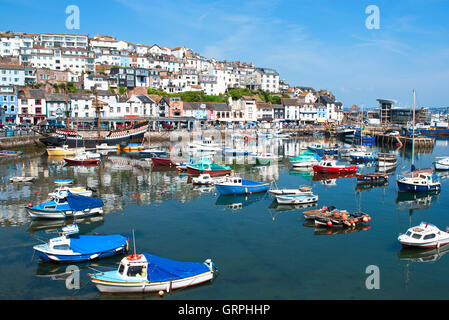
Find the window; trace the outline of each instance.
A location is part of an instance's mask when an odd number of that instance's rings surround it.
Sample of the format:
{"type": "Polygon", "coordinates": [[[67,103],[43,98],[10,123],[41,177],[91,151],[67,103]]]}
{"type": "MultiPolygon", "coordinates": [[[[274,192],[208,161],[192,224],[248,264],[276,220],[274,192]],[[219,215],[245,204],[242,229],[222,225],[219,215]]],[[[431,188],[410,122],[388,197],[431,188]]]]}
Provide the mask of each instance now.
{"type": "Polygon", "coordinates": [[[141,277],[146,276],[146,267],[144,266],[129,266],[128,269],[127,275],[130,277],[141,277]]]}
{"type": "Polygon", "coordinates": [[[70,249],[69,245],[65,244],[63,245],[57,245],[53,246],[53,249],[60,250],[70,250],[70,249]]]}
{"type": "Polygon", "coordinates": [[[125,268],[124,264],[120,264],[118,271],[119,274],[123,274],[124,268],[125,268]]]}
{"type": "Polygon", "coordinates": [[[416,234],[416,233],[412,235],[412,238],[417,239],[421,239],[422,236],[420,234],[416,234]]]}
{"type": "Polygon", "coordinates": [[[426,240],[435,238],[436,235],[434,234],[430,234],[425,236],[424,236],[423,240],[426,240]]]}

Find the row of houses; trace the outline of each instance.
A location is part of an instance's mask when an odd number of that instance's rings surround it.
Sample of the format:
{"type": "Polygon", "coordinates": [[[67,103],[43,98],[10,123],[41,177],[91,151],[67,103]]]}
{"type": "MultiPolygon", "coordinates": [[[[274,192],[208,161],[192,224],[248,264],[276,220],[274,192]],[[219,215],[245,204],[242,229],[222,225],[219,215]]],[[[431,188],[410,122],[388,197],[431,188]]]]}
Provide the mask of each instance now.
{"type": "MultiPolygon", "coordinates": [[[[215,95],[224,94],[228,88],[248,88],[252,90],[260,89],[275,93],[288,88],[282,82],[277,71],[273,69],[256,67],[251,63],[242,63],[238,61],[218,61],[213,58],[206,58],[188,48],[182,46],[173,49],[157,45],[135,44],[104,35],[97,35],[91,38],[87,35],[57,34],[44,33],[40,34],[32,34],[5,32],[0,34],[0,57],[8,57],[17,58],[18,63],[12,66],[10,70],[20,76],[14,77],[19,80],[13,85],[19,85],[48,80],[45,75],[38,74],[37,70],[42,69],[57,72],[68,72],[65,76],[66,81],[82,81],[89,90],[89,82],[100,82],[103,86],[107,82],[113,87],[121,86],[127,88],[144,86],[169,92],[201,91],[209,95],[215,95]],[[82,76],[88,74],[88,79],[82,76]]],[[[0,85],[6,85],[2,81],[0,85]]]]}
{"type": "Polygon", "coordinates": [[[36,125],[44,122],[54,126],[65,126],[68,115],[73,121],[84,122],[92,122],[99,116],[104,121],[124,122],[137,118],[145,118],[170,121],[186,119],[197,120],[204,123],[206,121],[239,123],[258,122],[283,122],[297,124],[338,123],[342,121],[343,115],[342,105],[326,96],[316,97],[313,93],[308,93],[298,98],[282,98],[280,104],[274,104],[264,101],[258,96],[243,96],[238,99],[229,98],[227,103],[205,102],[191,102],[183,101],[178,97],[142,94],[134,94],[129,96],[112,94],[110,90],[97,90],[95,94],[91,93],[49,93],[42,89],[37,89],[22,87],[0,86],[0,123],[5,125],[12,124],[36,125]]]}

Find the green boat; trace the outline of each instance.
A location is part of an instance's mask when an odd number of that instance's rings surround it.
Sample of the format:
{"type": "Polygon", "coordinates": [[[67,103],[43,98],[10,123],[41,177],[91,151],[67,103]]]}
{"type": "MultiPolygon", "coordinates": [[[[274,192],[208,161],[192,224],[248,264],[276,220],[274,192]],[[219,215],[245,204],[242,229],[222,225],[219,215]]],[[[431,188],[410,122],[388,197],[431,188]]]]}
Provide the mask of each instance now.
{"type": "Polygon", "coordinates": [[[319,156],[315,153],[308,150],[303,153],[295,157],[289,159],[290,162],[293,167],[310,167],[314,165],[319,163],[320,160],[321,162],[321,157],[319,156]]]}
{"type": "Polygon", "coordinates": [[[191,175],[199,175],[205,173],[209,174],[211,176],[217,176],[226,175],[231,173],[231,167],[229,166],[222,166],[218,164],[214,163],[210,160],[204,157],[202,157],[197,161],[192,164],[190,164],[186,166],[187,170],[187,173],[191,175]]]}

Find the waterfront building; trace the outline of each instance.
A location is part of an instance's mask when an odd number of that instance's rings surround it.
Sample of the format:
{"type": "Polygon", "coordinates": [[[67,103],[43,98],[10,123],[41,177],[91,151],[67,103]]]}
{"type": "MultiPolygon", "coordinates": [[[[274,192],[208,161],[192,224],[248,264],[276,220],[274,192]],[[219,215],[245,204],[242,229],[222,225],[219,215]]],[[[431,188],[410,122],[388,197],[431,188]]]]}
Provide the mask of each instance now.
{"type": "MultiPolygon", "coordinates": [[[[52,126],[62,127],[66,125],[64,120],[67,118],[67,113],[70,108],[70,104],[67,110],[67,105],[66,100],[68,100],[65,94],[48,94],[45,96],[46,108],[46,119],[49,125],[52,126]]],[[[84,111],[84,112],[88,112],[88,110],[82,110],[81,105],[76,109],[74,108],[72,112],[80,114],[84,111]]]]}
{"type": "Polygon", "coordinates": [[[299,124],[300,120],[300,105],[298,99],[294,98],[281,98],[281,103],[284,107],[284,119],[290,123],[299,124]]]}
{"type": "Polygon", "coordinates": [[[274,118],[274,112],[273,105],[269,102],[256,102],[257,114],[257,121],[262,122],[272,122],[274,118]]]}
{"type": "Polygon", "coordinates": [[[29,124],[35,125],[45,120],[47,115],[45,90],[39,89],[22,88],[18,90],[18,123],[29,124]]]}
{"type": "Polygon", "coordinates": [[[18,100],[16,88],[12,86],[0,86],[0,124],[5,125],[12,124],[16,124],[16,122],[18,111],[18,100]]]}

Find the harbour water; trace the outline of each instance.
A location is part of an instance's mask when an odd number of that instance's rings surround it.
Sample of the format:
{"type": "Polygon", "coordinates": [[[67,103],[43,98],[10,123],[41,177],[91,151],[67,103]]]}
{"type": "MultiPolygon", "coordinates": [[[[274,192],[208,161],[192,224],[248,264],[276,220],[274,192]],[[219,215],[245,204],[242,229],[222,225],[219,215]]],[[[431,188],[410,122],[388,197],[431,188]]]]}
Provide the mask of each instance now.
{"type": "MultiPolygon", "coordinates": [[[[210,257],[218,268],[218,275],[213,282],[165,294],[163,299],[429,299],[448,299],[449,247],[443,247],[438,251],[403,251],[397,239],[398,235],[422,221],[431,222],[442,229],[449,225],[449,178],[440,172],[441,194],[418,197],[397,193],[396,178],[397,174],[410,168],[411,150],[394,151],[398,159],[398,165],[389,178],[389,185],[364,189],[357,186],[355,177],[321,180],[307,172],[294,171],[289,168],[288,159],[304,151],[300,149],[313,142],[313,138],[284,139],[279,149],[285,159],[278,164],[269,166],[233,165],[236,174],[251,180],[274,182],[281,188],[296,188],[301,185],[311,186],[314,193],[319,195],[318,207],[333,205],[338,208],[369,213],[372,219],[364,229],[340,230],[316,229],[305,222],[301,213],[306,208],[276,205],[274,198],[267,193],[248,196],[219,196],[214,187],[193,187],[187,174],[181,174],[174,170],[153,169],[143,160],[126,154],[103,157],[99,166],[64,166],[63,158],[51,158],[44,154],[25,153],[20,159],[0,161],[0,299],[162,299],[156,294],[111,295],[99,293],[89,279],[88,273],[116,268],[122,256],[75,265],[79,270],[79,282],[74,280],[71,265],[39,262],[33,254],[32,246],[56,235],[55,231],[71,221],[31,221],[24,208],[29,202],[36,204],[45,200],[54,187],[53,178],[74,178],[77,185],[94,187],[105,204],[105,215],[78,220],[81,233],[98,234],[118,233],[131,238],[134,229],[136,250],[180,261],[203,261],[210,257]],[[367,267],[375,265],[379,271],[379,289],[367,289],[367,267]],[[21,175],[39,177],[35,183],[10,183],[7,178],[21,175]]],[[[415,164],[417,168],[431,167],[435,157],[449,155],[449,140],[437,140],[433,149],[415,155],[415,164]]],[[[376,171],[374,166],[363,168],[363,173],[376,171]]]]}

